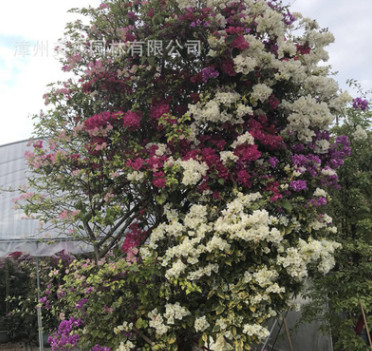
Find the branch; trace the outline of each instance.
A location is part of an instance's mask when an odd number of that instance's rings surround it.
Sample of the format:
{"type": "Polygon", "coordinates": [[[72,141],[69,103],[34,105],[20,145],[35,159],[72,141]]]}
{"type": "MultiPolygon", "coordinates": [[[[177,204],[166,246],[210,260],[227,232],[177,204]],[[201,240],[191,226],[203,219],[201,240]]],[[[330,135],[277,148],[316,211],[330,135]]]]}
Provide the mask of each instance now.
{"type": "Polygon", "coordinates": [[[113,236],[113,235],[120,227],[132,214],[138,210],[139,206],[139,204],[138,204],[131,210],[114,225],[107,234],[98,244],[100,246],[108,239],[113,236]]]}
{"type": "Polygon", "coordinates": [[[136,328],[134,328],[135,332],[148,344],[151,346],[153,346],[153,342],[145,335],[136,328]]]}

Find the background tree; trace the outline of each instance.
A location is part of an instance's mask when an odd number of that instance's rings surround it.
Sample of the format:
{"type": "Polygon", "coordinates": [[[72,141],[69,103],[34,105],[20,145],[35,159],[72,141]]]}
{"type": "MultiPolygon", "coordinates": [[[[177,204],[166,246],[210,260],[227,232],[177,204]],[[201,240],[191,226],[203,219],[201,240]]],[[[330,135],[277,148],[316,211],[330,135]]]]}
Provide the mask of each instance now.
{"type": "MultiPolygon", "coordinates": [[[[372,154],[371,143],[372,137],[370,129],[372,115],[367,96],[360,91],[362,96],[353,100],[353,106],[348,109],[346,116],[341,122],[339,126],[333,128],[333,134],[338,135],[347,135],[351,143],[351,155],[345,160],[345,164],[338,173],[341,189],[331,192],[332,200],[330,207],[330,212],[338,229],[337,241],[341,243],[342,247],[336,255],[336,267],[327,276],[321,276],[314,280],[314,285],[310,292],[313,302],[305,308],[305,313],[311,318],[321,318],[324,327],[331,330],[335,343],[335,350],[368,350],[365,331],[363,327],[362,314],[359,301],[361,300],[368,318],[369,325],[371,325],[372,297],[372,216],[372,175],[372,154]],[[328,311],[324,314],[324,306],[328,306],[328,311]]],[[[357,83],[351,80],[350,84],[355,85],[360,88],[357,83]]]]}

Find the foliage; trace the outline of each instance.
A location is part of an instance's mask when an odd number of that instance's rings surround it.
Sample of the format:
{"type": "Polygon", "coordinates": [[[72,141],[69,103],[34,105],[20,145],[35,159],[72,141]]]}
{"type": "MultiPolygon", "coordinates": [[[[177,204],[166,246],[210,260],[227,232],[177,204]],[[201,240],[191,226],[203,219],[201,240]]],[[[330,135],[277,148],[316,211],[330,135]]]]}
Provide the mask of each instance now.
{"type": "Polygon", "coordinates": [[[338,174],[341,187],[340,191],[333,191],[331,195],[333,200],[329,210],[338,228],[337,241],[343,245],[336,255],[336,267],[327,276],[321,276],[314,280],[314,285],[309,293],[313,301],[304,311],[308,318],[320,318],[323,322],[323,327],[331,330],[335,343],[334,347],[336,351],[351,350],[369,350],[366,340],[356,334],[355,330],[359,320],[360,325],[362,314],[359,300],[361,300],[368,318],[368,324],[372,326],[372,274],[372,204],[371,200],[372,196],[372,150],[371,146],[372,136],[370,129],[372,113],[365,95],[353,100],[353,107],[349,108],[342,124],[333,128],[333,134],[338,135],[348,135],[351,143],[351,154],[338,174]],[[328,313],[324,313],[324,305],[329,307],[328,313]]]}
{"type": "MultiPolygon", "coordinates": [[[[16,341],[22,341],[29,345],[35,345],[38,339],[37,316],[36,305],[39,304],[37,291],[35,258],[15,252],[8,258],[4,260],[4,264],[0,269],[0,273],[2,277],[5,270],[5,265],[7,265],[9,284],[8,290],[2,287],[0,291],[4,293],[3,297],[4,305],[7,304],[7,314],[4,310],[4,322],[10,339],[16,341]],[[5,292],[8,294],[6,297],[5,292]]],[[[40,265],[39,272],[42,282],[47,281],[48,273],[59,265],[67,265],[72,261],[72,257],[61,252],[55,256],[41,260],[40,265]]],[[[58,319],[49,313],[44,313],[43,320],[44,329],[52,331],[58,324],[58,319]]],[[[48,294],[48,288],[51,285],[43,287],[44,294],[48,294]]],[[[0,281],[5,283],[5,278],[0,281]]],[[[52,282],[57,284],[58,285],[57,281],[52,282]]],[[[61,281],[62,283],[62,276],[60,276],[61,281]]]]}
{"type": "Polygon", "coordinates": [[[329,59],[324,47],[334,40],[332,34],[319,28],[315,22],[292,13],[275,1],[173,0],[130,1],[110,0],[95,8],[81,10],[91,21],[88,26],[80,20],[68,26],[63,70],[74,72],[77,79],[64,82],[61,87],[53,86],[45,98],[51,109],[40,116],[36,126],[37,141],[33,142],[34,152],[26,154],[34,176],[29,179],[30,191],[23,194],[19,204],[27,213],[60,230],[66,230],[95,246],[96,265],[75,264],[65,278],[61,303],[68,313],[51,340],[54,350],[69,347],[157,350],[184,349],[193,339],[200,345],[212,343],[212,350],[247,350],[267,336],[266,321],[287,307],[290,298],[300,290],[304,278],[317,271],[327,273],[334,265],[333,253],[340,246],[334,241],[332,219],[323,209],[329,200],[326,188],[338,187],[336,170],[350,152],[348,138],[341,136],[332,141],[328,129],[334,115],[341,112],[349,98],[348,94],[339,92],[336,82],[329,77],[330,68],[318,64],[329,59]],[[121,244],[126,258],[97,267],[99,260],[121,244]],[[163,51],[140,53],[133,43],[154,44],[166,40],[163,51]],[[111,311],[112,325],[97,325],[97,320],[109,320],[102,314],[105,309],[111,311]],[[188,43],[200,43],[200,54],[190,49],[188,43]],[[104,54],[97,54],[97,40],[104,54]]]}

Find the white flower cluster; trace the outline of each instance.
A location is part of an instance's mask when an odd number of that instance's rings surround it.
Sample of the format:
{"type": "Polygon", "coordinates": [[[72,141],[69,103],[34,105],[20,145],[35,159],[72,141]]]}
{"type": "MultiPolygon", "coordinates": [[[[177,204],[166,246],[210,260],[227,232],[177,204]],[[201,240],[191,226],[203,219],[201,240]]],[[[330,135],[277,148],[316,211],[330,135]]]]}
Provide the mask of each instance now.
{"type": "Polygon", "coordinates": [[[315,220],[314,220],[310,223],[310,227],[314,230],[319,230],[324,228],[327,227],[327,223],[321,220],[317,219],[315,220]]]}
{"type": "MultiPolygon", "coordinates": [[[[202,239],[200,237],[192,238],[187,237],[178,244],[178,245],[168,248],[162,260],[162,265],[167,266],[173,260],[183,257],[187,257],[187,262],[190,264],[194,264],[198,263],[198,258],[201,253],[205,251],[202,245],[198,247],[198,245],[202,239]]],[[[180,262],[176,265],[179,269],[184,266],[180,262]]],[[[175,272],[179,271],[177,269],[175,272]]],[[[179,261],[177,260],[175,263],[179,261]]],[[[179,233],[182,234],[182,232],[179,233]]]]}
{"type": "Polygon", "coordinates": [[[127,176],[128,181],[133,182],[142,182],[144,179],[144,172],[136,171],[130,172],[127,176]]]}
{"type": "MultiPolygon", "coordinates": [[[[211,49],[209,51],[207,55],[213,57],[217,56],[218,54],[217,50],[219,50],[223,47],[225,46],[225,40],[223,37],[219,38],[219,39],[214,36],[209,36],[208,39],[208,43],[211,49]]],[[[225,17],[221,15],[222,16],[218,17],[216,16],[215,20],[219,23],[226,23],[226,21],[225,17]]]]}
{"type": "Polygon", "coordinates": [[[155,308],[154,310],[148,313],[148,317],[150,320],[149,325],[150,327],[155,329],[156,333],[157,336],[161,336],[167,333],[169,329],[169,325],[168,327],[165,323],[164,325],[164,320],[160,313],[159,315],[157,308],[156,310],[155,308]]]}
{"type": "Polygon", "coordinates": [[[296,280],[300,281],[308,275],[307,266],[306,268],[306,263],[303,258],[298,249],[294,247],[291,247],[286,250],[286,256],[279,256],[277,259],[277,263],[285,268],[290,276],[296,280]]]}
{"type": "Polygon", "coordinates": [[[133,328],[133,323],[129,323],[125,321],[122,325],[119,326],[114,328],[114,332],[115,334],[119,334],[124,331],[124,332],[128,332],[132,330],[133,328]]]}
{"type": "Polygon", "coordinates": [[[322,169],[321,172],[323,175],[328,176],[333,176],[337,174],[336,171],[330,168],[324,168],[326,169],[322,169]]]}
{"type": "Polygon", "coordinates": [[[334,109],[337,113],[342,114],[346,114],[346,105],[352,101],[352,97],[346,92],[341,92],[338,96],[330,100],[329,104],[330,108],[334,109]]]}
{"type": "Polygon", "coordinates": [[[218,103],[228,107],[232,107],[231,106],[239,101],[241,96],[240,95],[239,93],[235,92],[217,92],[215,96],[215,99],[218,103]]]}
{"type": "Polygon", "coordinates": [[[323,154],[328,152],[330,145],[330,144],[327,140],[323,139],[321,140],[317,140],[315,144],[316,146],[315,152],[319,154],[323,154]]]}
{"type": "Polygon", "coordinates": [[[307,242],[301,239],[299,244],[301,253],[304,259],[308,262],[312,262],[320,260],[318,267],[319,271],[324,274],[328,272],[333,268],[335,263],[334,258],[334,251],[342,246],[338,243],[333,241],[326,240],[324,239],[320,241],[311,239],[307,242]]]}
{"type": "Polygon", "coordinates": [[[335,263],[334,258],[334,251],[342,246],[334,241],[330,241],[325,239],[321,240],[314,240],[311,238],[307,241],[300,239],[298,248],[293,247],[286,250],[286,256],[278,256],[277,263],[282,265],[293,278],[300,280],[308,275],[307,266],[310,263],[318,262],[318,270],[322,273],[326,273],[333,268],[335,263]]]}
{"type": "Polygon", "coordinates": [[[233,153],[234,152],[228,151],[221,151],[220,154],[220,158],[222,162],[225,166],[230,162],[235,162],[240,158],[233,153]]]}
{"type": "Polygon", "coordinates": [[[286,131],[296,132],[298,139],[302,142],[311,142],[312,138],[315,134],[312,128],[326,129],[333,120],[333,116],[330,112],[327,104],[323,102],[317,102],[315,98],[308,95],[306,96],[302,96],[294,102],[290,103],[285,101],[282,104],[290,113],[288,117],[288,124],[286,131]]]}
{"type": "Polygon", "coordinates": [[[282,235],[276,227],[270,228],[272,225],[277,223],[277,219],[269,215],[269,213],[265,210],[256,210],[249,214],[245,213],[243,205],[238,211],[229,209],[223,211],[223,216],[217,219],[214,227],[218,235],[227,234],[230,239],[240,239],[246,241],[252,241],[256,243],[263,241],[271,242],[277,244],[278,244],[283,240],[282,235]]]}
{"type": "Polygon", "coordinates": [[[262,293],[257,293],[255,294],[251,294],[248,301],[247,300],[247,304],[252,306],[261,304],[263,300],[264,301],[268,301],[269,299],[269,295],[265,293],[261,294],[262,293]]]}
{"type": "Polygon", "coordinates": [[[279,37],[283,37],[285,30],[285,24],[284,26],[282,15],[276,11],[268,8],[261,14],[263,15],[256,18],[257,26],[257,31],[261,33],[266,33],[272,36],[279,37]]]}
{"type": "MultiPolygon", "coordinates": [[[[180,258],[186,259],[188,266],[199,264],[199,256],[208,250],[206,246],[201,243],[207,233],[212,231],[213,227],[207,223],[207,207],[200,205],[193,205],[185,217],[182,223],[178,217],[176,212],[165,206],[164,211],[170,224],[163,223],[154,229],[149,239],[148,248],[152,250],[158,249],[158,242],[166,238],[178,238],[182,237],[176,245],[168,247],[164,255],[159,258],[164,267],[170,267],[166,272],[166,278],[170,279],[174,277],[177,278],[186,270],[187,266],[180,258]],[[187,236],[183,235],[187,232],[187,236]]],[[[208,265],[205,267],[197,267],[196,271],[189,273],[189,280],[198,279],[205,275],[210,275],[213,271],[218,272],[218,265],[208,265]]],[[[221,249],[216,246],[218,241],[211,241],[208,247],[208,249],[221,249]]]]}
{"type": "Polygon", "coordinates": [[[234,67],[236,72],[239,73],[246,75],[253,71],[257,65],[257,61],[255,58],[247,56],[240,54],[234,58],[234,67]]]}
{"type": "Polygon", "coordinates": [[[150,257],[152,253],[151,252],[148,247],[144,247],[146,246],[142,247],[141,247],[139,251],[140,255],[140,257],[144,260],[149,257],[150,257]]]}
{"type": "MultiPolygon", "coordinates": [[[[183,222],[185,226],[189,228],[190,229],[195,229],[199,227],[207,222],[207,213],[208,215],[207,207],[202,205],[193,205],[185,217],[183,222]]],[[[200,235],[203,236],[204,233],[200,235]]],[[[208,229],[210,228],[205,228],[208,229]]]]}
{"type": "Polygon", "coordinates": [[[253,276],[254,279],[257,283],[259,285],[262,287],[266,287],[269,285],[278,278],[279,275],[277,271],[273,270],[269,270],[265,265],[265,267],[254,273],[253,276]]]}
{"type": "Polygon", "coordinates": [[[170,237],[177,237],[181,236],[183,228],[183,225],[179,222],[176,220],[172,220],[170,224],[166,227],[167,236],[170,237]]]}
{"type": "Polygon", "coordinates": [[[300,251],[303,258],[306,262],[312,262],[317,260],[320,259],[322,251],[322,244],[320,241],[316,240],[309,240],[309,242],[303,241],[305,240],[300,239],[299,244],[300,251]]]}
{"type": "Polygon", "coordinates": [[[157,242],[160,241],[165,238],[165,231],[166,225],[165,223],[161,223],[152,231],[148,245],[150,249],[156,249],[158,246],[157,242]]]}
{"type": "Polygon", "coordinates": [[[297,60],[292,59],[287,61],[275,61],[272,66],[278,70],[278,71],[274,76],[277,81],[283,81],[281,80],[287,81],[292,80],[295,84],[299,84],[306,78],[306,74],[305,69],[301,62],[297,60]]]}
{"type": "Polygon", "coordinates": [[[180,305],[178,301],[174,304],[167,304],[165,305],[166,311],[163,316],[167,319],[167,324],[171,325],[175,323],[175,319],[177,320],[181,320],[185,317],[191,315],[190,311],[180,305]]]}
{"type": "Polygon", "coordinates": [[[324,240],[321,241],[322,244],[321,261],[318,266],[318,270],[322,273],[325,274],[329,272],[334,266],[335,265],[334,254],[335,250],[339,249],[342,245],[334,241],[324,240]]]}
{"type": "Polygon", "coordinates": [[[214,98],[204,102],[200,101],[195,104],[189,104],[188,107],[187,115],[192,116],[195,124],[193,128],[197,128],[207,122],[220,123],[229,122],[235,124],[239,124],[243,123],[242,117],[247,114],[251,114],[253,112],[251,107],[246,107],[240,103],[242,96],[229,87],[225,87],[225,89],[216,93],[214,98]],[[236,109],[239,105],[239,110],[236,109]]]}
{"type": "Polygon", "coordinates": [[[213,236],[211,240],[207,243],[206,247],[206,251],[209,252],[211,252],[215,250],[224,251],[229,251],[231,246],[230,245],[228,242],[220,237],[216,236],[213,236]]]}
{"type": "Polygon", "coordinates": [[[149,143],[146,145],[146,149],[149,149],[153,146],[157,146],[155,153],[156,156],[162,156],[167,153],[168,153],[169,150],[167,145],[166,144],[158,143],[149,143]]]}
{"type": "Polygon", "coordinates": [[[172,267],[166,271],[165,277],[169,280],[174,277],[177,278],[186,270],[187,266],[179,259],[177,261],[173,262],[172,267]]]}
{"type": "Polygon", "coordinates": [[[271,88],[264,84],[257,84],[255,85],[254,85],[252,90],[251,97],[252,98],[255,100],[259,100],[262,102],[264,102],[269,98],[273,91],[271,88]]]}
{"type": "Polygon", "coordinates": [[[201,279],[204,276],[211,276],[212,272],[217,273],[218,273],[219,269],[219,268],[218,264],[208,264],[207,266],[199,268],[196,270],[191,272],[187,277],[188,280],[193,281],[201,279]]]}
{"type": "Polygon", "coordinates": [[[365,129],[364,129],[359,125],[357,125],[355,130],[352,134],[353,138],[356,140],[366,140],[368,137],[368,135],[365,129]]]}
{"type": "Polygon", "coordinates": [[[253,145],[254,143],[254,139],[252,135],[248,132],[245,133],[239,136],[238,137],[232,144],[231,147],[235,149],[237,147],[244,144],[248,144],[253,145]]]}
{"type": "Polygon", "coordinates": [[[207,320],[206,317],[207,316],[202,316],[195,319],[194,326],[196,332],[202,332],[206,330],[210,325],[207,320]]]}
{"type": "Polygon", "coordinates": [[[273,293],[274,294],[280,294],[285,292],[285,288],[284,287],[280,287],[277,283],[274,283],[267,288],[265,292],[267,294],[273,293]]]}
{"type": "Polygon", "coordinates": [[[227,351],[232,351],[233,349],[233,348],[230,344],[226,342],[225,337],[226,336],[222,334],[218,334],[215,341],[213,338],[210,338],[209,343],[209,349],[213,351],[222,351],[220,350],[227,351]]]}
{"type": "Polygon", "coordinates": [[[327,192],[325,190],[318,188],[316,188],[315,192],[312,194],[316,197],[327,197],[327,192]]]}
{"type": "Polygon", "coordinates": [[[247,271],[244,273],[243,282],[247,284],[247,283],[251,282],[253,277],[251,273],[247,271]]]}
{"type": "Polygon", "coordinates": [[[317,94],[321,99],[327,99],[332,96],[336,95],[338,89],[338,85],[334,79],[327,77],[315,75],[310,75],[304,80],[303,85],[305,92],[305,94],[309,94],[313,95],[317,94]]]}
{"type": "Polygon", "coordinates": [[[247,115],[253,115],[253,110],[251,106],[245,105],[241,103],[240,102],[237,106],[236,113],[239,118],[241,118],[247,115]]]}
{"type": "Polygon", "coordinates": [[[192,115],[195,121],[200,123],[209,121],[217,123],[218,122],[225,122],[229,120],[230,116],[225,113],[221,114],[220,106],[218,102],[214,100],[210,100],[204,105],[200,102],[193,104],[188,104],[188,110],[187,114],[192,115]]]}
{"type": "Polygon", "coordinates": [[[206,163],[204,162],[197,162],[199,161],[192,159],[190,159],[186,161],[178,161],[178,163],[184,170],[182,182],[185,186],[194,185],[198,183],[201,179],[202,177],[206,175],[208,169],[209,169],[206,163]]]}
{"type": "Polygon", "coordinates": [[[278,51],[278,58],[283,58],[285,55],[286,54],[291,57],[295,56],[297,52],[297,48],[295,44],[287,40],[281,42],[278,51]]]}
{"type": "Polygon", "coordinates": [[[134,350],[132,349],[136,346],[129,340],[128,339],[125,343],[121,342],[119,346],[116,350],[117,351],[129,351],[134,350]]]}
{"type": "MultiPolygon", "coordinates": [[[[219,268],[217,264],[210,263],[205,266],[197,266],[201,254],[207,252],[229,252],[233,240],[241,239],[247,241],[259,242],[263,240],[278,245],[282,241],[282,236],[279,230],[272,226],[278,223],[276,218],[269,215],[266,210],[256,210],[249,214],[247,210],[254,202],[260,199],[261,195],[257,193],[245,195],[238,193],[236,199],[229,203],[218,219],[213,223],[208,223],[206,206],[194,205],[186,215],[183,222],[178,219],[175,212],[166,207],[165,212],[170,222],[169,224],[163,223],[154,229],[149,239],[149,249],[156,249],[159,241],[165,238],[181,238],[176,245],[169,247],[160,259],[163,266],[168,268],[165,275],[167,279],[177,278],[186,271],[189,280],[196,280],[206,275],[210,275],[214,272],[218,272],[219,268]],[[215,233],[205,241],[205,237],[207,233],[215,233]]],[[[270,273],[263,270],[255,277],[264,285],[264,273],[267,273],[266,280],[270,273]]]]}
{"type": "Polygon", "coordinates": [[[176,1],[179,8],[182,9],[189,7],[195,7],[197,3],[197,0],[178,0],[176,1]]]}
{"type": "Polygon", "coordinates": [[[249,336],[255,336],[260,340],[264,339],[265,338],[269,335],[269,331],[265,328],[258,324],[252,324],[254,325],[247,324],[245,325],[244,326],[243,333],[249,336]]]}

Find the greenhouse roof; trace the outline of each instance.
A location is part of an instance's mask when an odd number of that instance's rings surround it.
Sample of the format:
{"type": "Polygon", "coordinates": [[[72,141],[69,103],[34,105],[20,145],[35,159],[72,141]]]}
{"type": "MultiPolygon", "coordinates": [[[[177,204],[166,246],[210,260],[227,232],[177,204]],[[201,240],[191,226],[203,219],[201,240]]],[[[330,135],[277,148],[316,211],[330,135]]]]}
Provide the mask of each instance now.
{"type": "MultiPolygon", "coordinates": [[[[14,207],[14,199],[20,195],[16,192],[1,191],[0,196],[0,257],[6,256],[14,252],[21,252],[29,254],[32,256],[50,256],[63,250],[73,253],[92,252],[92,247],[85,243],[75,240],[64,233],[58,232],[53,232],[44,233],[40,231],[39,221],[35,219],[26,218],[22,210],[16,210],[14,207]]],[[[32,146],[28,146],[29,140],[25,140],[0,146],[0,189],[6,189],[13,188],[15,189],[27,184],[27,174],[29,171],[24,155],[26,150],[32,151],[32,146]]]]}

